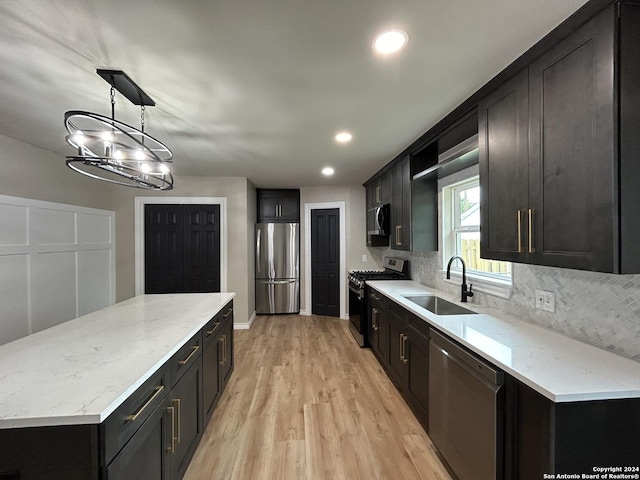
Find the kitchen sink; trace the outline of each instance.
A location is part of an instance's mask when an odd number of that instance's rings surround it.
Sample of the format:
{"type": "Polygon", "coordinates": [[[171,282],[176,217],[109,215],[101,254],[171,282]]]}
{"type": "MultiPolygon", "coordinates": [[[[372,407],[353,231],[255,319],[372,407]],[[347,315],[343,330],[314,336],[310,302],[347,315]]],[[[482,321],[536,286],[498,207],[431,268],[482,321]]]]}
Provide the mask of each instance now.
{"type": "Polygon", "coordinates": [[[405,296],[405,298],[411,301],[437,315],[456,315],[477,314],[474,312],[458,305],[433,295],[418,295],[416,296],[405,296]]]}

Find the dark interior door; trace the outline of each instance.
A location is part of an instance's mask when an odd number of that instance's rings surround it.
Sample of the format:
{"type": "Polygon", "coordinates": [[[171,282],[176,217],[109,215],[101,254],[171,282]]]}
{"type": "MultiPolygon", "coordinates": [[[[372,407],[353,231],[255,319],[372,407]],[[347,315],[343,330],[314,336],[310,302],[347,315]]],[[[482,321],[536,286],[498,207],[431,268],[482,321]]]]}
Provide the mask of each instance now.
{"type": "Polygon", "coordinates": [[[145,207],[145,293],[169,293],[220,292],[220,205],[182,205],[148,204],[145,207]]]}
{"type": "Polygon", "coordinates": [[[311,264],[312,286],[312,313],[320,315],[339,316],[340,290],[340,273],[339,269],[340,249],[339,239],[340,235],[339,228],[339,209],[313,209],[311,213],[311,264]]]}

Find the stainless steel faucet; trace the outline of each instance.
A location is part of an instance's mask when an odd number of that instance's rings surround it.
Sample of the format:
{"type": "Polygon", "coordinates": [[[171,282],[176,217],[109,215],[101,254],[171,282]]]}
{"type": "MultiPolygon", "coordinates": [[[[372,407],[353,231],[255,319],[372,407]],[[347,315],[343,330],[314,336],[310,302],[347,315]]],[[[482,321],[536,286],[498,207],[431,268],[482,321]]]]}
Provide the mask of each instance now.
{"type": "Polygon", "coordinates": [[[462,264],[462,274],[461,297],[461,302],[467,302],[467,298],[473,296],[472,287],[472,283],[468,288],[466,282],[466,266],[464,261],[462,257],[455,255],[457,256],[452,256],[448,263],[446,273],[446,278],[450,280],[450,272],[452,263],[455,259],[459,259],[462,264]]]}

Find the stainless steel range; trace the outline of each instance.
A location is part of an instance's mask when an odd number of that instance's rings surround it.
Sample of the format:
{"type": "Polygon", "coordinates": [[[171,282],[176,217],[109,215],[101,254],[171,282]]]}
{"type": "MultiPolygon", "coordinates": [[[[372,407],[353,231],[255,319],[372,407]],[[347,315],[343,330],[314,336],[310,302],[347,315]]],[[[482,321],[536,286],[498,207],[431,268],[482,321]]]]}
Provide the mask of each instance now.
{"type": "Polygon", "coordinates": [[[349,272],[349,308],[350,330],[358,344],[362,347],[368,346],[367,341],[368,309],[367,300],[367,289],[366,282],[374,280],[402,280],[409,279],[409,262],[405,260],[389,257],[385,257],[383,262],[384,270],[355,270],[349,272]]]}

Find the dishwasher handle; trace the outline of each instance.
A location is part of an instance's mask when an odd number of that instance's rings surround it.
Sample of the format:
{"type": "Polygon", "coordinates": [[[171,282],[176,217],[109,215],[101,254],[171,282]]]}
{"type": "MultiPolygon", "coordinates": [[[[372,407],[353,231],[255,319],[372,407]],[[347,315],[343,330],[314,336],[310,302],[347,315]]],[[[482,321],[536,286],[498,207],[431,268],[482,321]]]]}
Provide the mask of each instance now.
{"type": "Polygon", "coordinates": [[[431,346],[465,369],[471,374],[491,387],[497,392],[504,383],[504,372],[495,368],[476,356],[468,352],[445,337],[437,332],[432,330],[431,335],[431,346]]]}

